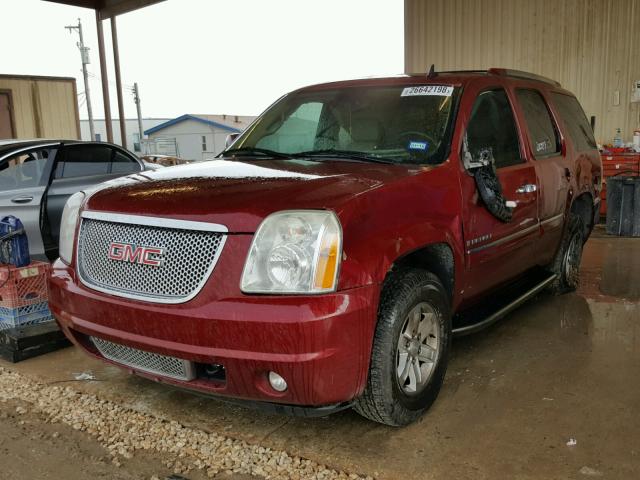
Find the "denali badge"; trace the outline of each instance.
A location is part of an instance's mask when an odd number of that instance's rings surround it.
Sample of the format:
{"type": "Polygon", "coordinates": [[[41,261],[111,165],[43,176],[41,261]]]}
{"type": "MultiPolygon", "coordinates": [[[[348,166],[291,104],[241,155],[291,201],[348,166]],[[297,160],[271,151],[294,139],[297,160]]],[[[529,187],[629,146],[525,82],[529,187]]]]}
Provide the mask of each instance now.
{"type": "Polygon", "coordinates": [[[157,247],[138,246],[131,244],[116,242],[112,242],[109,247],[108,258],[113,260],[152,266],[161,266],[163,262],[162,256],[165,252],[165,248],[157,247]]]}

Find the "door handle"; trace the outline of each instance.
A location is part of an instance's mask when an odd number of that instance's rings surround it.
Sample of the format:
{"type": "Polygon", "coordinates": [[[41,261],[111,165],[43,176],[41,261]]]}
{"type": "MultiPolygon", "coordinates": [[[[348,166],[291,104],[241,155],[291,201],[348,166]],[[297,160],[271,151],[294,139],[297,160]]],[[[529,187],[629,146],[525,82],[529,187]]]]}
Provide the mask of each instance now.
{"type": "Polygon", "coordinates": [[[33,200],[33,196],[19,196],[21,197],[16,197],[10,200],[14,203],[22,204],[31,202],[33,200]]]}
{"type": "Polygon", "coordinates": [[[516,193],[521,194],[532,193],[537,191],[537,185],[533,184],[525,184],[516,189],[516,193]]]}

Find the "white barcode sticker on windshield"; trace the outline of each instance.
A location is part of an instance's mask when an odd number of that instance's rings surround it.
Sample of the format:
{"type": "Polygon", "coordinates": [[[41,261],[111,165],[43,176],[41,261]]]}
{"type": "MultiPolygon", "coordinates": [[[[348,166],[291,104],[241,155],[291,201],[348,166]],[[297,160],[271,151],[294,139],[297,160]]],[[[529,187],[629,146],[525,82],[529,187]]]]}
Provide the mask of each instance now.
{"type": "Polygon", "coordinates": [[[409,96],[451,96],[453,92],[453,86],[435,85],[425,85],[421,86],[408,87],[404,88],[401,94],[402,97],[409,96]]]}

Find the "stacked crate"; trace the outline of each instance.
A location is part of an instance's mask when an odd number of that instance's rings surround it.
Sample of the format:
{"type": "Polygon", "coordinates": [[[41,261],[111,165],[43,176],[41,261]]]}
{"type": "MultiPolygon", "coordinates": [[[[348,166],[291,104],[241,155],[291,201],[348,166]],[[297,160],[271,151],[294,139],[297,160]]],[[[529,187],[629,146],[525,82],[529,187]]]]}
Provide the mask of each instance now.
{"type": "Polygon", "coordinates": [[[601,202],[600,213],[602,217],[606,216],[607,203],[606,202],[606,179],[615,176],[621,176],[636,177],[640,176],[640,154],[628,153],[617,153],[615,154],[605,154],[601,155],[603,167],[603,187],[601,193],[601,202]]]}
{"type": "Polygon", "coordinates": [[[52,321],[53,319],[48,307],[48,297],[47,280],[50,270],[50,264],[43,262],[33,262],[25,267],[17,267],[10,265],[0,265],[0,330],[38,324],[52,321]]]}

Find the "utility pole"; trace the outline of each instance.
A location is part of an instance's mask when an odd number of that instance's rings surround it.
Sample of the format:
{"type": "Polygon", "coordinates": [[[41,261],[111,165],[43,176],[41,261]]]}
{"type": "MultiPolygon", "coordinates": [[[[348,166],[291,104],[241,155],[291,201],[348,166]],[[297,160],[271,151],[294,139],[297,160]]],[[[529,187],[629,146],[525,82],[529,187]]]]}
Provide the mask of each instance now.
{"type": "Polygon", "coordinates": [[[84,46],[83,39],[82,26],[80,18],[78,18],[78,26],[68,26],[64,27],[71,33],[75,30],[77,30],[79,35],[79,41],[77,44],[81,54],[82,65],[84,81],[87,109],[89,120],[89,124],[91,140],[95,140],[94,120],[93,116],[88,78],[87,66],[90,62],[89,55],[89,47],[84,46]]]}
{"type": "Polygon", "coordinates": [[[137,111],[137,116],[140,142],[141,146],[141,153],[148,153],[143,151],[142,147],[144,138],[141,110],[141,106],[140,102],[139,91],[137,82],[135,82],[133,88],[134,101],[136,105],[137,111]]]}

